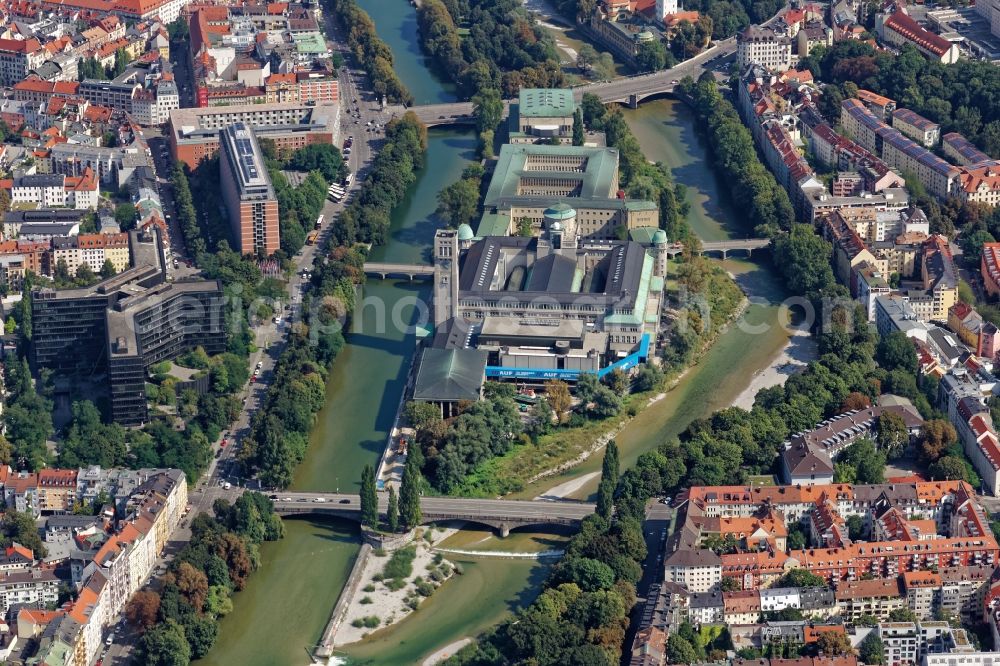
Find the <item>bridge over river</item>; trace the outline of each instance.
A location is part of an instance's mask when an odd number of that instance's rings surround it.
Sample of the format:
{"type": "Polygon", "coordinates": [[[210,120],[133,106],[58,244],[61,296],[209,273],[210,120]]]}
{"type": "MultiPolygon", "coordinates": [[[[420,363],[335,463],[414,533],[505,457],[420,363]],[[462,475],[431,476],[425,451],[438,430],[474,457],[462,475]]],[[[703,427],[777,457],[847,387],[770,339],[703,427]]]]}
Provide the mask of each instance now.
{"type": "MultiPolygon", "coordinates": [[[[563,501],[476,499],[449,497],[421,497],[421,507],[423,524],[453,520],[464,520],[489,526],[498,530],[501,536],[506,536],[514,527],[544,525],[575,525],[595,511],[595,505],[591,503],[563,501]]],[[[286,491],[271,495],[277,513],[284,516],[293,515],[318,514],[332,515],[360,522],[360,495],[352,494],[292,492],[286,491]]],[[[387,495],[379,492],[379,511],[384,514],[387,509],[387,495]]]]}
{"type": "MultiPolygon", "coordinates": [[[[574,88],[574,97],[579,102],[585,93],[594,93],[605,103],[617,102],[635,108],[647,98],[673,92],[677,82],[688,76],[697,79],[707,68],[711,61],[731,56],[736,50],[735,37],[717,43],[714,47],[668,70],[594,83],[574,88]]],[[[407,111],[413,111],[426,126],[474,124],[472,102],[449,103],[415,106],[405,109],[400,106],[388,108],[398,116],[407,111]]],[[[504,102],[506,116],[509,109],[509,101],[504,102]]]]}
{"type": "MultiPolygon", "coordinates": [[[[426,264],[410,264],[379,262],[365,262],[364,271],[366,275],[383,279],[404,277],[410,280],[419,279],[432,279],[434,274],[433,266],[426,264]]],[[[700,253],[718,252],[722,254],[723,259],[728,258],[728,253],[735,251],[745,251],[748,256],[756,249],[766,249],[771,241],[767,239],[734,239],[723,241],[701,241],[700,253]]],[[[672,245],[667,251],[672,257],[683,252],[683,247],[679,245],[672,245]]]]}

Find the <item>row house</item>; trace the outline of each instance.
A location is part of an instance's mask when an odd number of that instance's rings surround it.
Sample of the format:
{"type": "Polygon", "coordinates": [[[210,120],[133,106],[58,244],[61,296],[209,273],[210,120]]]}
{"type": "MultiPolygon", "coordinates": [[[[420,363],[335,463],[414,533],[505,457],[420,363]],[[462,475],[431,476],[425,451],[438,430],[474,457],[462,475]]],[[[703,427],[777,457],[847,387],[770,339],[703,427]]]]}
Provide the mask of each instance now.
{"type": "Polygon", "coordinates": [[[897,577],[881,579],[841,581],[836,584],[834,592],[838,604],[845,620],[855,622],[863,616],[872,616],[880,620],[886,620],[893,610],[906,608],[906,602],[897,577]]]}
{"type": "Polygon", "coordinates": [[[30,76],[13,85],[14,99],[20,101],[42,103],[47,103],[52,98],[73,98],[78,97],[79,83],[75,82],[61,81],[52,82],[43,80],[36,76],[30,76]]]}
{"type": "Polygon", "coordinates": [[[57,266],[60,261],[65,262],[70,273],[74,275],[80,266],[85,265],[96,274],[101,272],[106,261],[110,261],[117,274],[129,267],[130,253],[127,233],[113,233],[111,234],[82,234],[75,236],[56,238],[52,239],[52,265],[57,266]]]}
{"type": "Polygon", "coordinates": [[[78,176],[66,176],[62,174],[40,174],[23,176],[7,181],[0,181],[0,189],[9,189],[12,204],[25,203],[39,205],[46,208],[65,207],[77,209],[96,209],[99,198],[99,186],[92,170],[86,169],[78,176]]]}
{"type": "Polygon", "coordinates": [[[841,484],[761,487],[763,486],[696,486],[681,492],[674,503],[679,506],[685,502],[697,504],[708,516],[753,516],[764,507],[770,507],[784,514],[786,523],[806,520],[818,501],[828,499],[833,502],[838,512],[845,516],[864,516],[878,505],[886,504],[900,509],[909,517],[918,514],[937,517],[946,507],[950,508],[964,482],[958,481],[933,481],[929,482],[870,484],[841,484]]]}

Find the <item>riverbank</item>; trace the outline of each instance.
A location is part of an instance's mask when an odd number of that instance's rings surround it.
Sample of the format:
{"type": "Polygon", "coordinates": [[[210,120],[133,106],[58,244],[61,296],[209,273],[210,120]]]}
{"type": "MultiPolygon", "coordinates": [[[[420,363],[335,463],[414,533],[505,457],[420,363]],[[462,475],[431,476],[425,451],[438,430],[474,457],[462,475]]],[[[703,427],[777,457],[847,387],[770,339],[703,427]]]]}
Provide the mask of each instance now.
{"type": "Polygon", "coordinates": [[[378,629],[388,628],[419,609],[420,602],[456,573],[455,565],[438,554],[433,547],[458,531],[454,528],[438,529],[418,529],[409,543],[393,551],[373,550],[372,555],[364,560],[358,575],[358,584],[349,591],[339,626],[330,638],[334,647],[348,645],[362,640],[378,629]],[[391,560],[407,549],[414,549],[409,573],[396,577],[390,576],[387,567],[391,560]]]}
{"type": "Polygon", "coordinates": [[[755,373],[749,384],[733,402],[733,406],[749,410],[753,407],[755,397],[760,390],[784,384],[789,377],[805,368],[807,364],[817,358],[817,344],[806,329],[796,328],[792,334],[788,342],[771,361],[767,367],[755,373]]]}

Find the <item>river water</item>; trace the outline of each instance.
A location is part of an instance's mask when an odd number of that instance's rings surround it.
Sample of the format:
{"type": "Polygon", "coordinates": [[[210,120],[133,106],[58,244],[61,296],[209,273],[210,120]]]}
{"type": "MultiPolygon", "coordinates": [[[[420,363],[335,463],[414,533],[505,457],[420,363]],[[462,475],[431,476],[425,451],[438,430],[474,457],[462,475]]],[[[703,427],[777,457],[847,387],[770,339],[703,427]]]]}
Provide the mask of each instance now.
{"type": "MultiPolygon", "coordinates": [[[[376,304],[363,309],[328,379],[326,404],[318,416],[306,458],[298,468],[293,487],[297,490],[355,490],[364,464],[376,464],[392,424],[415,343],[414,335],[391,323],[394,307],[399,320],[410,325],[416,316],[411,302],[428,294],[425,282],[372,281],[364,286],[364,298],[376,304]]],[[[262,546],[262,568],[253,575],[247,589],[235,596],[235,611],[222,621],[219,641],[203,664],[285,665],[309,663],[308,650],[318,640],[358,550],[357,526],[342,521],[289,519],[286,539],[262,546]]],[[[413,616],[343,651],[352,664],[413,664],[455,640],[476,634],[532,599],[543,582],[548,566],[538,561],[455,555],[448,558],[461,563],[466,573],[447,583],[413,616]]],[[[731,403],[751,375],[765,367],[787,342],[787,334],[772,326],[769,333],[754,336],[736,328],[727,331],[669,395],[636,417],[618,438],[625,466],[696,419],[731,403]]],[[[648,157],[671,165],[676,180],[687,185],[692,206],[691,224],[702,238],[712,240],[744,235],[721,187],[704,162],[705,153],[686,109],[671,101],[654,101],[625,114],[648,157]]],[[[371,252],[374,260],[398,262],[426,261],[436,226],[432,218],[437,191],[458,178],[476,144],[471,131],[431,130],[426,164],[402,204],[393,212],[390,243],[371,252]]],[[[427,67],[417,47],[414,12],[404,0],[360,0],[395,53],[398,72],[419,103],[454,99],[452,89],[427,67]]],[[[746,322],[774,324],[783,293],[769,265],[730,260],[724,266],[761,302],[748,309],[746,322]]],[[[503,541],[484,531],[468,529],[447,540],[444,547],[490,551],[537,551],[559,548],[567,536],[515,532],[503,541]]],[[[601,467],[599,455],[568,473],[548,479],[524,491],[526,496],[601,467]]],[[[595,487],[586,483],[576,495],[587,496],[595,487]]]]}

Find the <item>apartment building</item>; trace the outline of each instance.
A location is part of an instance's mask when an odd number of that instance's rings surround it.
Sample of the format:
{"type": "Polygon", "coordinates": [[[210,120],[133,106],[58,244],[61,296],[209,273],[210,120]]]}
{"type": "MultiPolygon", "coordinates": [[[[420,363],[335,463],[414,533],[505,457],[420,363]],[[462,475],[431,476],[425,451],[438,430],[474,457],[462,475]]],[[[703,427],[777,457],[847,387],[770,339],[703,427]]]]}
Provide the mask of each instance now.
{"type": "Polygon", "coordinates": [[[770,70],[780,72],[789,69],[792,65],[792,41],[785,35],[779,34],[773,29],[756,25],[751,25],[737,35],[737,61],[740,71],[752,64],[758,64],[770,70]]]}
{"type": "Polygon", "coordinates": [[[941,140],[942,148],[945,154],[957,164],[965,166],[971,166],[993,161],[990,157],[979,149],[962,135],[956,132],[951,132],[944,135],[941,140]]]}
{"type": "Polygon", "coordinates": [[[240,122],[252,128],[256,137],[273,139],[279,149],[294,150],[312,143],[339,144],[340,128],[340,105],[325,103],[312,105],[299,102],[299,104],[252,104],[233,106],[176,109],[169,113],[170,143],[174,159],[184,162],[194,170],[203,158],[214,156],[219,150],[220,130],[240,122]]]}
{"type": "Polygon", "coordinates": [[[45,608],[57,602],[59,597],[60,580],[52,569],[37,568],[26,571],[0,571],[0,613],[6,614],[12,606],[19,605],[34,608],[45,608]]]}
{"type": "Polygon", "coordinates": [[[49,55],[38,40],[34,38],[27,39],[0,39],[0,86],[13,86],[28,77],[29,72],[41,66],[49,55]]]}
{"type": "Polygon", "coordinates": [[[936,145],[940,139],[940,125],[939,125],[908,109],[898,108],[892,113],[892,126],[903,134],[916,141],[925,147],[930,148],[936,145]]]}
{"type": "Polygon", "coordinates": [[[279,248],[278,204],[257,139],[245,123],[236,123],[220,131],[220,144],[222,148],[220,160],[220,172],[223,197],[228,213],[232,232],[237,244],[237,250],[242,253],[270,256],[279,248]]]}
{"type": "Polygon", "coordinates": [[[984,285],[985,290],[992,296],[1000,296],[1000,243],[986,243],[983,247],[981,258],[980,272],[984,285]]]}
{"type": "Polygon", "coordinates": [[[845,99],[842,104],[841,122],[846,132],[852,135],[862,146],[880,156],[890,167],[911,173],[926,187],[929,192],[942,199],[947,198],[954,190],[961,173],[959,169],[938,157],[897,130],[887,125],[856,99],[845,99]]]}
{"type": "Polygon", "coordinates": [[[128,233],[116,233],[114,234],[81,234],[76,236],[60,237],[52,239],[52,265],[57,266],[61,262],[65,263],[71,275],[82,265],[86,265],[94,274],[100,274],[104,267],[105,261],[110,261],[116,273],[124,271],[129,265],[130,257],[128,233]]]}

